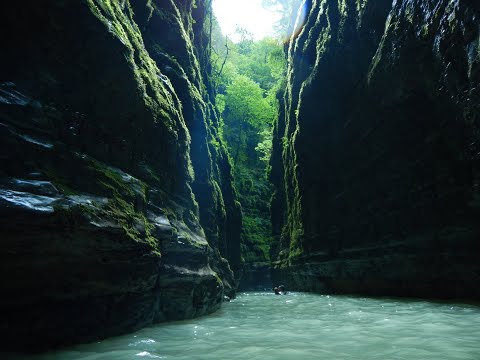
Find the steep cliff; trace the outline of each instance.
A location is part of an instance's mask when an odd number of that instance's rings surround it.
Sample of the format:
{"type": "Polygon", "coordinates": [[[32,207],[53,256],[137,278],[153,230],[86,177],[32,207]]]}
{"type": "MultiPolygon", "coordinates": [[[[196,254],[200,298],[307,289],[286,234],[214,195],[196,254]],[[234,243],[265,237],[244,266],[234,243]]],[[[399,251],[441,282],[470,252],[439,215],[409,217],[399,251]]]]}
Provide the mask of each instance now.
{"type": "Polygon", "coordinates": [[[480,226],[480,154],[480,35],[480,7],[477,2],[465,0],[361,0],[306,0],[307,17],[302,31],[288,45],[288,83],[284,98],[284,112],[275,128],[272,177],[276,190],[272,205],[272,219],[276,240],[272,247],[275,278],[297,289],[419,296],[479,298],[480,265],[478,261],[480,226]]]}
{"type": "Polygon", "coordinates": [[[212,312],[220,307],[224,293],[234,297],[235,280],[227,259],[234,268],[239,264],[241,215],[224,146],[216,133],[218,121],[211,99],[207,38],[204,27],[207,8],[204,1],[182,0],[126,0],[120,1],[98,0],[66,1],[49,0],[29,3],[10,2],[1,6],[2,54],[0,61],[0,219],[2,296],[0,302],[3,315],[0,322],[2,349],[31,350],[96,339],[129,331],[154,322],[188,318],[212,312]]]}

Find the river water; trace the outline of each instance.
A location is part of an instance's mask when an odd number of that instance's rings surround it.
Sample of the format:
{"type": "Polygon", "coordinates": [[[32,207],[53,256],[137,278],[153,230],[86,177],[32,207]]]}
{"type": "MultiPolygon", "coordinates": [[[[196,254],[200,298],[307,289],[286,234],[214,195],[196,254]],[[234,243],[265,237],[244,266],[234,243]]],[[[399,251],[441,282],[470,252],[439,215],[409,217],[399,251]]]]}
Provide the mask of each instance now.
{"type": "Polygon", "coordinates": [[[211,315],[197,319],[158,325],[143,329],[134,333],[90,344],[76,346],[56,352],[20,358],[31,360],[146,360],[150,359],[201,360],[253,359],[266,360],[348,359],[389,360],[399,359],[420,360],[480,359],[480,307],[464,304],[415,300],[320,295],[301,293],[290,293],[284,296],[278,296],[268,292],[240,293],[235,300],[224,304],[221,310],[211,315]]]}

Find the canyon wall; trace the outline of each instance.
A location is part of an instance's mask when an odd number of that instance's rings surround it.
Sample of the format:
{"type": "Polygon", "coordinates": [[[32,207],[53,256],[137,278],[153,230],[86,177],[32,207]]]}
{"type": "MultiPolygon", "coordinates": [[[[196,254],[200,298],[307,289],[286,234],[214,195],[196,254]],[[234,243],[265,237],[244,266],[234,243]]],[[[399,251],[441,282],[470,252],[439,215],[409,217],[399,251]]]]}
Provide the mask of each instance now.
{"type": "Polygon", "coordinates": [[[272,250],[274,280],[285,282],[291,289],[405,296],[479,298],[480,265],[478,261],[480,245],[480,4],[475,0],[307,0],[305,4],[307,15],[304,25],[288,45],[289,66],[281,116],[275,128],[271,177],[276,189],[272,204],[272,217],[275,239],[272,250]]]}
{"type": "Polygon", "coordinates": [[[224,294],[234,297],[236,284],[233,272],[240,264],[241,211],[232,181],[231,169],[224,146],[217,133],[218,123],[210,80],[208,34],[204,29],[208,19],[207,2],[188,0],[81,0],[71,1],[47,0],[34,2],[10,2],[1,6],[2,54],[0,61],[0,197],[1,279],[2,285],[0,335],[3,350],[34,351],[72,343],[89,341],[130,331],[155,322],[189,318],[213,312],[220,307],[224,294]]]}

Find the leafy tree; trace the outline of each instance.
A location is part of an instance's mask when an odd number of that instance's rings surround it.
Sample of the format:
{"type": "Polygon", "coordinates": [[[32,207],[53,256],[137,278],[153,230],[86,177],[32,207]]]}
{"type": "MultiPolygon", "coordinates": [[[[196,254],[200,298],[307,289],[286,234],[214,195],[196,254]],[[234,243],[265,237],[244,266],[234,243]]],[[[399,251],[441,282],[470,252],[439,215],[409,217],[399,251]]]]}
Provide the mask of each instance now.
{"type": "Polygon", "coordinates": [[[223,112],[224,124],[224,136],[233,157],[234,170],[239,164],[240,154],[248,156],[243,161],[244,163],[248,161],[251,148],[255,149],[255,145],[260,141],[260,133],[271,127],[274,116],[274,109],[264,96],[264,92],[256,82],[244,75],[236,75],[231,84],[226,87],[226,94],[224,98],[225,104],[225,108],[223,112]]]}
{"type": "Polygon", "coordinates": [[[272,148],[272,139],[273,135],[271,130],[269,129],[264,129],[259,133],[260,137],[261,135],[262,141],[258,143],[255,149],[256,151],[260,153],[260,160],[265,162],[268,165],[270,159],[272,148]]]}
{"type": "Polygon", "coordinates": [[[238,28],[235,38],[239,41],[235,42],[222,36],[220,32],[212,29],[212,55],[213,73],[217,91],[216,105],[222,116],[220,133],[226,143],[232,160],[234,177],[243,211],[242,253],[245,261],[269,261],[269,244],[271,240],[271,229],[269,209],[269,203],[272,192],[272,188],[266,177],[271,150],[272,136],[272,126],[278,113],[278,101],[276,95],[284,80],[286,65],[282,42],[273,38],[266,38],[259,41],[253,41],[253,37],[244,29],[238,28]]]}

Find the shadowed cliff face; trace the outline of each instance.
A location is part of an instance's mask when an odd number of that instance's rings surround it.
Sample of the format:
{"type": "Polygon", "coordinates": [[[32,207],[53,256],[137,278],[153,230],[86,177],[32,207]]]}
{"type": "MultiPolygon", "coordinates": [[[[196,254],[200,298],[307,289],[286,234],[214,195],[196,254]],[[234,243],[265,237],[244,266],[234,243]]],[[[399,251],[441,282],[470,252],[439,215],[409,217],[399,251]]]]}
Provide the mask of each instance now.
{"type": "Polygon", "coordinates": [[[480,225],[479,158],[480,70],[480,7],[475,1],[381,0],[349,1],[319,0],[306,2],[309,14],[302,32],[289,43],[288,83],[284,98],[284,113],[276,126],[272,162],[272,179],[276,188],[272,206],[272,219],[277,241],[272,247],[275,264],[274,276],[297,289],[419,296],[479,298],[480,268],[478,264],[480,225]]]}
{"type": "Polygon", "coordinates": [[[146,2],[134,0],[133,2],[137,21],[141,29],[146,48],[159,67],[166,75],[171,82],[182,105],[182,113],[191,136],[190,157],[195,174],[192,186],[199,209],[200,222],[205,231],[207,240],[211,246],[220,250],[222,256],[228,259],[232,268],[237,269],[240,264],[241,209],[232,186],[233,182],[231,167],[226,154],[226,149],[219,137],[217,131],[219,125],[217,115],[210,100],[214,97],[209,79],[211,75],[209,37],[203,29],[207,10],[204,0],[192,7],[191,1],[179,1],[177,11],[171,2],[156,2],[152,12],[146,2]],[[182,21],[182,14],[194,13],[195,22],[188,16],[182,21]],[[184,36],[191,38],[192,42],[185,42],[184,36]],[[179,49],[178,43],[187,45],[179,49]]]}
{"type": "Polygon", "coordinates": [[[226,258],[236,267],[240,261],[239,240],[241,215],[225,150],[217,134],[217,117],[210,100],[211,91],[203,25],[206,10],[202,1],[194,10],[192,1],[107,1],[103,0],[65,1],[48,0],[29,4],[9,4],[4,6],[0,21],[4,38],[0,63],[0,223],[2,282],[0,333],[4,350],[29,351],[76,342],[88,341],[133,330],[153,322],[189,318],[219,309],[224,292],[234,297],[235,279],[226,258]]]}

